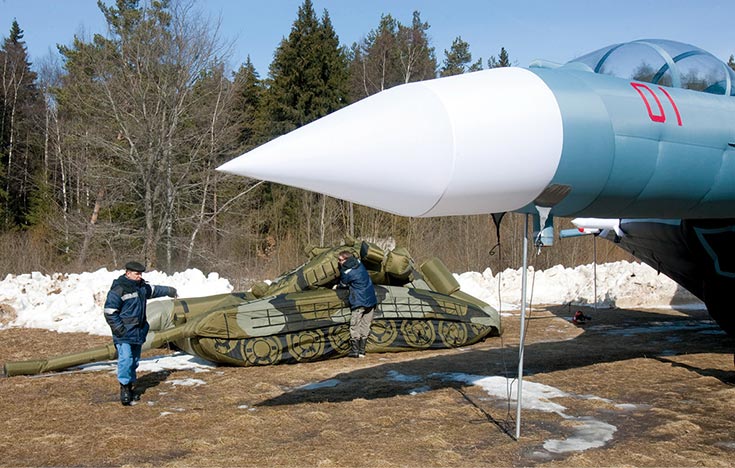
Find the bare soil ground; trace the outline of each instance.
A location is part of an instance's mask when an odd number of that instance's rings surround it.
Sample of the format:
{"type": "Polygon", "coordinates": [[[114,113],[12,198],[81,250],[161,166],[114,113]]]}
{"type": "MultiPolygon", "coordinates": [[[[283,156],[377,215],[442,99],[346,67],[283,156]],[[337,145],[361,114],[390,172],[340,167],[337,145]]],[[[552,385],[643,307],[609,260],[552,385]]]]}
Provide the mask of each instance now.
{"type": "MultiPolygon", "coordinates": [[[[734,341],[713,328],[705,311],[583,310],[594,319],[583,328],[569,324],[567,307],[552,307],[533,312],[528,324],[524,382],[547,384],[574,396],[552,400],[566,407],[565,415],[524,408],[520,441],[514,439],[515,405],[489,395],[480,387],[436,378],[433,373],[456,372],[487,376],[514,375],[518,352],[519,315],[504,318],[505,335],[464,349],[369,355],[364,359],[340,359],[322,362],[254,368],[219,367],[209,372],[171,371],[144,374],[139,381],[144,393],[137,406],[120,406],[115,376],[107,372],[80,372],[0,379],[0,466],[423,466],[731,466],[735,457],[735,375],[733,364],[734,341]],[[544,441],[571,437],[580,420],[597,419],[618,428],[602,447],[561,453],[546,451],[544,441]],[[206,384],[192,387],[171,385],[171,381],[188,378],[204,380],[206,384]],[[308,389],[298,387],[335,378],[339,384],[308,389]],[[414,382],[389,378],[396,373],[417,378],[414,382]],[[411,394],[419,386],[426,391],[411,394]]],[[[0,330],[0,362],[60,354],[105,344],[108,338],[31,329],[0,330]]]]}

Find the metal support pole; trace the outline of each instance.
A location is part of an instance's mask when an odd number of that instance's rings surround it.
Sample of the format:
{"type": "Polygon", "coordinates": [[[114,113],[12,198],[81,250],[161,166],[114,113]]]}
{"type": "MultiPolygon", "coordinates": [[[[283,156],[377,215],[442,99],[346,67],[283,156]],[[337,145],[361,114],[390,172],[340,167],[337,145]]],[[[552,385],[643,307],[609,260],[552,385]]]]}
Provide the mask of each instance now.
{"type": "Polygon", "coordinates": [[[592,236],[593,238],[593,282],[594,304],[594,311],[597,312],[597,276],[596,272],[597,256],[596,244],[597,234],[596,234],[592,236]]]}
{"type": "Polygon", "coordinates": [[[528,238],[529,214],[526,213],[523,240],[523,268],[522,275],[521,306],[520,329],[519,352],[518,377],[517,403],[516,420],[516,431],[515,436],[517,441],[520,437],[522,398],[522,384],[523,370],[524,348],[525,328],[527,276],[528,268],[528,238]]]}

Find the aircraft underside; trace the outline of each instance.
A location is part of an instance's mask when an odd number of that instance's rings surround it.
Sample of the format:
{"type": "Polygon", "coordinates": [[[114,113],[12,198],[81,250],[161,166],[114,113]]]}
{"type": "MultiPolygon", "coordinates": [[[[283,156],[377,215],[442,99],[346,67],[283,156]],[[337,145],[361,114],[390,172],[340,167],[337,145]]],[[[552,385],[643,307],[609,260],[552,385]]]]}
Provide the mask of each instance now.
{"type": "Polygon", "coordinates": [[[731,296],[735,288],[735,251],[732,247],[735,240],[735,219],[697,219],[683,220],[649,219],[644,220],[622,219],[619,226],[625,235],[621,237],[612,232],[607,235],[607,239],[616,242],[624,249],[658,271],[668,276],[704,302],[712,318],[731,336],[735,336],[735,313],[731,296]]]}

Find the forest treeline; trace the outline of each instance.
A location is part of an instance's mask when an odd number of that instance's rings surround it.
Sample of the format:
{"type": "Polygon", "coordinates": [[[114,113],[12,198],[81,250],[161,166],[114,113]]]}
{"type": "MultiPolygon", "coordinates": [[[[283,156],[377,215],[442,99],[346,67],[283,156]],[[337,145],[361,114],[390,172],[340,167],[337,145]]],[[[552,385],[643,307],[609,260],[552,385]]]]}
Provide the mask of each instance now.
{"type": "MultiPolygon", "coordinates": [[[[249,58],[236,71],[228,70],[228,45],[193,2],[118,0],[112,5],[97,3],[106,20],[109,33],[88,39],[75,37],[71,45],[58,46],[58,55],[31,67],[20,25],[14,20],[0,50],[0,274],[40,271],[87,271],[103,267],[118,268],[129,259],[138,259],[150,267],[170,272],[195,267],[207,272],[215,270],[246,288],[252,280],[270,278],[303,262],[307,246],[335,244],[347,234],[374,240],[391,240],[408,248],[418,261],[437,255],[455,272],[520,266],[523,219],[516,215],[506,216],[500,230],[500,247],[492,217],[485,215],[424,219],[399,217],[318,194],[220,173],[214,168],[252,148],[368,96],[400,84],[512,64],[508,52],[500,46],[496,57],[473,59],[469,44],[459,36],[439,55],[429,36],[430,25],[417,10],[408,25],[387,14],[357,43],[341,45],[326,9],[319,15],[310,0],[303,1],[290,28],[274,52],[267,78],[259,75],[249,58]]],[[[539,268],[592,262],[592,239],[584,238],[564,241],[531,260],[539,268]]],[[[597,245],[598,262],[629,258],[609,242],[597,245]]],[[[345,167],[348,177],[360,178],[360,167],[345,167]]],[[[560,227],[569,227],[569,220],[561,220],[560,227]]]]}

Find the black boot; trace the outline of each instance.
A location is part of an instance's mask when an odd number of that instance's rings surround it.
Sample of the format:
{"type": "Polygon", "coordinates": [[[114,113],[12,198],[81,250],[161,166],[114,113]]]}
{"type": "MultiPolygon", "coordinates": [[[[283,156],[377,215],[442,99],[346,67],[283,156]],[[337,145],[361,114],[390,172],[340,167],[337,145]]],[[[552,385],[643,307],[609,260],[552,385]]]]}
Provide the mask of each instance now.
{"type": "Polygon", "coordinates": [[[143,393],[138,390],[137,386],[133,386],[132,384],[128,384],[131,386],[131,390],[132,400],[135,401],[140,401],[141,397],[141,393],[143,393]]]}
{"type": "Polygon", "coordinates": [[[120,398],[121,404],[125,406],[129,406],[133,399],[132,388],[131,384],[120,384],[120,398]]]}
{"type": "Polygon", "coordinates": [[[356,339],[350,339],[351,349],[348,355],[348,357],[355,358],[359,357],[359,341],[356,339]]]}
{"type": "Polygon", "coordinates": [[[358,355],[360,358],[364,358],[366,354],[366,348],[367,338],[360,338],[358,344],[358,355]]]}

